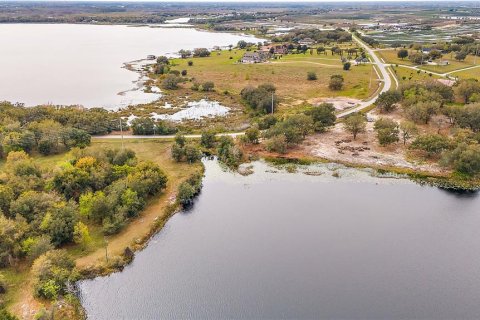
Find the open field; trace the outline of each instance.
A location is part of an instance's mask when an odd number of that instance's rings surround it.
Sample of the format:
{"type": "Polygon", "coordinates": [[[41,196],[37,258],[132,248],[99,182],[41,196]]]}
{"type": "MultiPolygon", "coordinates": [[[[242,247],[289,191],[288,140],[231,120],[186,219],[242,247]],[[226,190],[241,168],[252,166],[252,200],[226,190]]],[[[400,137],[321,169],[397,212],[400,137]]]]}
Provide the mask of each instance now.
{"type": "MultiPolygon", "coordinates": [[[[438,73],[446,73],[476,65],[474,63],[475,57],[471,55],[467,56],[466,61],[458,61],[450,54],[442,56],[444,57],[441,60],[449,61],[449,64],[445,66],[432,65],[428,65],[418,66],[423,70],[430,71],[438,73]]],[[[398,50],[391,50],[379,50],[375,52],[379,55],[379,57],[383,58],[386,63],[413,66],[417,66],[406,58],[403,60],[397,57],[398,50]]],[[[477,58],[477,64],[480,63],[480,59],[477,58]]],[[[414,50],[409,50],[409,52],[414,52],[414,50]]]]}
{"type": "MultiPolygon", "coordinates": [[[[211,81],[215,82],[216,90],[221,92],[226,91],[237,94],[248,85],[256,86],[265,83],[272,83],[277,87],[280,97],[306,100],[317,97],[330,97],[343,96],[361,99],[366,98],[372,94],[374,89],[368,90],[371,69],[371,65],[352,66],[351,71],[343,71],[340,56],[309,54],[289,55],[277,60],[256,64],[241,64],[236,62],[241,58],[245,51],[241,50],[213,52],[211,57],[204,58],[178,59],[173,60],[175,70],[187,70],[188,76],[199,82],[211,81]],[[344,89],[340,91],[333,91],[328,88],[329,79],[332,74],[342,74],[345,79],[344,89]],[[307,74],[310,70],[317,73],[318,81],[307,81],[307,74]],[[189,59],[195,63],[190,68],[187,64],[189,59]]],[[[189,86],[188,82],[185,86],[189,86]]]]}
{"type": "Polygon", "coordinates": [[[457,77],[457,76],[462,79],[475,79],[480,80],[480,67],[475,68],[456,72],[454,72],[450,74],[452,77],[457,77]]]}
{"type": "Polygon", "coordinates": [[[435,79],[442,78],[438,76],[433,73],[430,77],[430,73],[425,71],[414,70],[412,69],[399,66],[400,67],[393,67],[392,65],[392,69],[396,75],[398,80],[400,84],[405,82],[412,81],[422,81],[430,79],[435,79]]]}

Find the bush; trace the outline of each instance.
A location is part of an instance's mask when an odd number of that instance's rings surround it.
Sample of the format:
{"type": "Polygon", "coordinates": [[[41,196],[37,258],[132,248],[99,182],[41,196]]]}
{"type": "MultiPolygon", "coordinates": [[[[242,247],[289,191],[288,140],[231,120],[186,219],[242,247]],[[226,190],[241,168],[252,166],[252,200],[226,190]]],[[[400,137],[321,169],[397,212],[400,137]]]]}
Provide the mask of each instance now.
{"type": "Polygon", "coordinates": [[[351,63],[349,62],[347,62],[343,64],[343,70],[347,71],[350,70],[351,67],[351,63]]]}
{"type": "Polygon", "coordinates": [[[279,135],[281,136],[275,136],[266,141],[266,150],[270,152],[275,152],[283,154],[286,153],[287,149],[287,142],[285,136],[279,135]]]}
{"type": "Polygon", "coordinates": [[[70,258],[65,250],[53,250],[44,254],[36,259],[32,267],[32,273],[34,281],[34,291],[36,296],[52,300],[56,299],[58,296],[66,293],[67,285],[68,281],[72,280],[72,272],[75,266],[75,262],[70,258]]]}
{"type": "Polygon", "coordinates": [[[317,78],[317,74],[314,72],[308,72],[307,75],[307,80],[312,81],[319,79],[317,78]]]}
{"type": "Polygon", "coordinates": [[[259,119],[257,123],[260,130],[264,130],[268,129],[277,123],[277,118],[273,114],[269,114],[259,119]]]}
{"type": "Polygon", "coordinates": [[[477,175],[480,171],[480,145],[476,144],[470,145],[464,144],[466,143],[461,143],[452,151],[445,154],[442,160],[442,164],[452,166],[457,172],[472,176],[477,175]]]}
{"type": "Polygon", "coordinates": [[[187,76],[187,72],[188,74],[187,70],[182,70],[181,73],[182,76],[187,76]]]}
{"type": "Polygon", "coordinates": [[[380,111],[386,113],[392,112],[396,108],[396,104],[400,102],[402,98],[402,96],[400,92],[396,91],[386,91],[388,92],[381,93],[375,102],[380,111]]]}
{"type": "Polygon", "coordinates": [[[215,85],[214,84],[213,82],[209,81],[202,84],[202,90],[208,92],[213,90],[215,85]]]}
{"type": "Polygon", "coordinates": [[[209,149],[213,147],[214,147],[216,141],[216,137],[214,132],[210,131],[203,131],[201,137],[200,144],[205,148],[209,149]]]}
{"type": "Polygon", "coordinates": [[[275,94],[276,89],[273,85],[267,84],[263,84],[256,88],[252,87],[248,87],[244,88],[241,92],[241,96],[244,101],[254,110],[260,113],[272,113],[272,101],[273,103],[273,107],[276,107],[278,103],[278,100],[275,94]]]}
{"type": "Polygon", "coordinates": [[[377,137],[380,145],[384,146],[399,141],[399,125],[394,120],[381,118],[375,122],[374,128],[377,133],[377,137]]]}
{"type": "Polygon", "coordinates": [[[195,174],[184,182],[180,184],[177,195],[177,201],[184,207],[192,204],[195,196],[198,195],[202,187],[202,175],[198,174],[195,174]]]}
{"type": "Polygon", "coordinates": [[[180,83],[180,79],[178,76],[171,74],[170,74],[163,80],[162,84],[162,88],[169,90],[173,90],[178,89],[178,84],[180,83]]]}
{"type": "Polygon", "coordinates": [[[418,136],[410,145],[410,149],[423,151],[427,153],[428,156],[438,155],[442,152],[451,148],[451,142],[448,137],[443,136],[438,134],[427,134],[418,136]]]}
{"type": "Polygon", "coordinates": [[[255,127],[251,127],[245,131],[245,135],[243,136],[244,140],[244,142],[252,144],[258,144],[259,142],[260,133],[259,129],[255,127]]]}
{"type": "Polygon", "coordinates": [[[188,61],[188,66],[193,66],[193,61],[191,60],[188,61]]]}
{"type": "Polygon", "coordinates": [[[330,79],[329,86],[330,89],[336,91],[343,89],[344,79],[342,75],[332,75],[330,79]]]}
{"type": "Polygon", "coordinates": [[[227,136],[223,136],[219,138],[217,149],[217,153],[218,159],[229,167],[235,168],[238,167],[243,156],[241,150],[236,147],[234,141],[231,137],[227,136]]]}
{"type": "Polygon", "coordinates": [[[335,111],[335,107],[330,103],[323,103],[318,106],[312,108],[305,113],[313,119],[314,130],[318,132],[323,132],[329,127],[334,125],[336,121],[335,111]]]}

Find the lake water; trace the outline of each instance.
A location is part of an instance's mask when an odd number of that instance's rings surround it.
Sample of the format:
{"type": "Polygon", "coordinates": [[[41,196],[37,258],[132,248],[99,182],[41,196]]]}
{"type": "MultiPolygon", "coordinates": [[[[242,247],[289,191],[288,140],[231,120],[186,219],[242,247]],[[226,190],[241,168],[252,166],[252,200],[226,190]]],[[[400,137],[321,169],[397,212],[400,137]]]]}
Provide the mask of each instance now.
{"type": "Polygon", "coordinates": [[[81,299],[90,319],[227,319],[332,319],[478,319],[480,311],[480,198],[475,194],[455,194],[431,187],[421,186],[407,180],[372,177],[369,172],[343,168],[336,165],[321,165],[302,170],[309,172],[285,173],[260,162],[254,164],[254,174],[246,177],[222,171],[215,161],[207,161],[203,192],[189,211],[175,215],[162,230],[122,273],[80,282],[81,299]],[[333,177],[332,172],[339,172],[340,178],[333,177]]]}
{"type": "Polygon", "coordinates": [[[28,106],[49,103],[64,105],[79,104],[89,107],[117,108],[133,104],[152,102],[158,98],[158,93],[144,93],[138,73],[124,69],[124,63],[144,59],[149,55],[171,55],[182,49],[193,49],[199,47],[229,46],[244,38],[256,43],[259,39],[224,33],[210,33],[187,28],[157,27],[137,27],[118,25],[75,25],[53,24],[2,24],[0,28],[1,51],[0,56],[0,100],[24,103],[28,106]]]}

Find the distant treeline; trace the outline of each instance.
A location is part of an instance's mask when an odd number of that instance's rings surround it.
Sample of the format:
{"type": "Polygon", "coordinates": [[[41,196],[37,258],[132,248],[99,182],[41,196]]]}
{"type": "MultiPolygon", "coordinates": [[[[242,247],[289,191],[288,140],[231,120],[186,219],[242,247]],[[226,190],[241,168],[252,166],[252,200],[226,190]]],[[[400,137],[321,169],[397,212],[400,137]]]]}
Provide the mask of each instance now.
{"type": "Polygon", "coordinates": [[[352,40],[352,37],[350,33],[342,29],[329,30],[309,29],[301,29],[292,31],[287,34],[273,38],[272,41],[277,42],[298,42],[308,38],[313,40],[318,43],[343,42],[347,42],[352,40]]]}

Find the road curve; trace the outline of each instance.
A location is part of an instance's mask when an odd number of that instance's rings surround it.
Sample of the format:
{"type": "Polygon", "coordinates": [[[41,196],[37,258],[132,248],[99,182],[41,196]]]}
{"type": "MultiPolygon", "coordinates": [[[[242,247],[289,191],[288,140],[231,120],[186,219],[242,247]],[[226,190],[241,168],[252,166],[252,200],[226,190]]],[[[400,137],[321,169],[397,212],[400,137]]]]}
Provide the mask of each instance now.
{"type": "MultiPolygon", "coordinates": [[[[392,82],[387,69],[388,64],[383,63],[374,52],[375,51],[354,35],[351,37],[364,48],[372,58],[374,60],[372,64],[377,65],[379,69],[384,85],[382,89],[374,96],[367,100],[360,103],[355,107],[337,114],[337,118],[341,118],[362,110],[374,104],[380,94],[389,91],[392,85],[392,82]]],[[[92,139],[123,139],[146,139],[173,139],[176,135],[132,135],[113,135],[93,136],[92,139]]],[[[217,136],[224,136],[237,137],[245,134],[245,132],[237,132],[233,133],[225,133],[217,134],[217,136]]],[[[185,135],[185,138],[192,139],[197,139],[202,137],[198,134],[193,134],[191,135],[185,135]]]]}
{"type": "Polygon", "coordinates": [[[366,50],[373,60],[373,65],[377,65],[380,72],[382,78],[381,80],[384,84],[382,89],[374,96],[367,100],[360,103],[355,107],[345,111],[343,111],[337,114],[337,118],[345,117],[353,113],[357,112],[374,104],[380,94],[389,91],[392,85],[392,81],[387,70],[388,64],[383,63],[378,57],[372,48],[369,47],[369,46],[354,35],[351,37],[366,50]]]}

